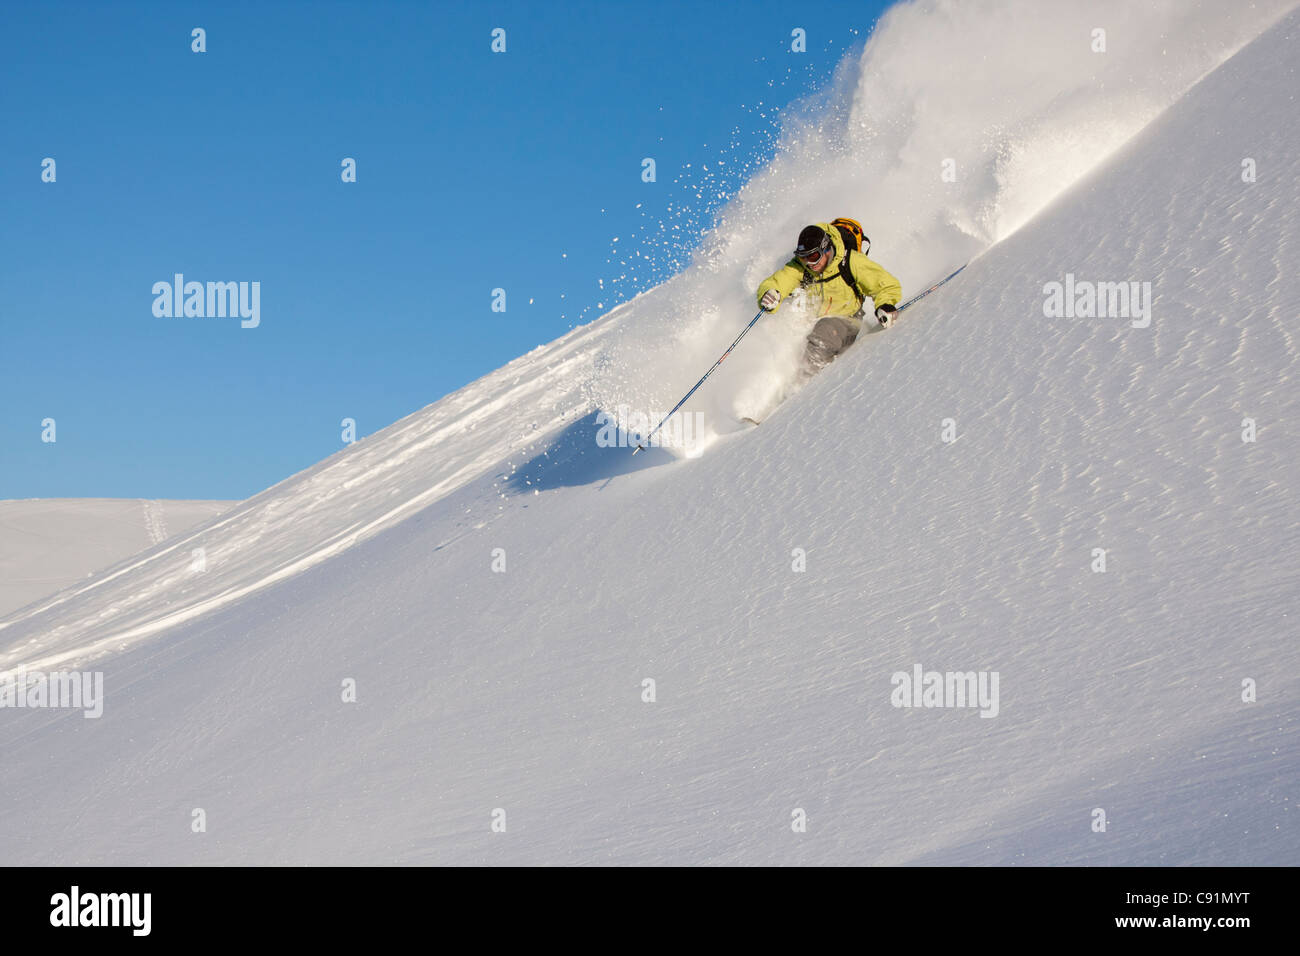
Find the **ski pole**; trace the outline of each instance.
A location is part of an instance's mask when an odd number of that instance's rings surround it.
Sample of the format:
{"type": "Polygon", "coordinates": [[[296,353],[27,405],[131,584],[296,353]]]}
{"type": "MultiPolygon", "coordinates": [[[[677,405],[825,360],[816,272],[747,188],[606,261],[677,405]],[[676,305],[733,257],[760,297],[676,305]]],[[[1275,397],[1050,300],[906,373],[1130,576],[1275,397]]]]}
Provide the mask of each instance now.
{"type": "Polygon", "coordinates": [[[967,264],[963,264],[962,266],[945,278],[941,280],[922,292],[917,294],[897,308],[895,312],[901,312],[917,301],[935,290],[953,278],[965,268],[967,264]]]}
{"type": "Polygon", "coordinates": [[[740,333],[733,342],[713,365],[677,404],[633,450],[633,455],[640,451],[644,446],[663,425],[695,392],[704,382],[719,366],[731,352],[745,335],[762,316],[766,310],[761,309],[740,333]]]}

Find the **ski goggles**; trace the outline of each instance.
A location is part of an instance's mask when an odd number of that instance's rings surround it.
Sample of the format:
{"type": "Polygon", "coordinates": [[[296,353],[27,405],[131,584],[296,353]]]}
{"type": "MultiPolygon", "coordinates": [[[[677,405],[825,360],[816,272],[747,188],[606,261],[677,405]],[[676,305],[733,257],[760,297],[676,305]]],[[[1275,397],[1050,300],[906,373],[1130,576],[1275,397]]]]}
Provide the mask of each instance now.
{"type": "Polygon", "coordinates": [[[831,244],[829,238],[824,236],[820,244],[812,249],[808,249],[796,248],[795,253],[797,258],[807,263],[815,263],[824,255],[830,251],[831,244]]]}

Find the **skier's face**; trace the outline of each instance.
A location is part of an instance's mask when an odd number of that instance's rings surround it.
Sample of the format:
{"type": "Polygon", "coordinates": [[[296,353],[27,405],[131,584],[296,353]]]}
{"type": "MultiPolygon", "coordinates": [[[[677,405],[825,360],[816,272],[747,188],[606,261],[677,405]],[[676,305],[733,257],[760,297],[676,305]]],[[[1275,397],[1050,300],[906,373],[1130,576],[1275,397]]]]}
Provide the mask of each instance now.
{"type": "Polygon", "coordinates": [[[804,259],[802,260],[809,269],[815,273],[819,273],[824,270],[829,260],[829,252],[823,252],[814,260],[804,259]]]}

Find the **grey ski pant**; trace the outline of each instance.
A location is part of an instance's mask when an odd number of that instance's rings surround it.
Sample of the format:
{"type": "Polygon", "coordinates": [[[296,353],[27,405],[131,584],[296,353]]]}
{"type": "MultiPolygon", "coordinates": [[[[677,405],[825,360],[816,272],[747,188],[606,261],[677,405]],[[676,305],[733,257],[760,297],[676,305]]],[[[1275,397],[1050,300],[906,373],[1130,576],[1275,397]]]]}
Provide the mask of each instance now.
{"type": "Polygon", "coordinates": [[[834,357],[854,343],[861,329],[861,319],[838,316],[826,316],[817,322],[807,338],[804,363],[809,372],[821,371],[834,357]]]}

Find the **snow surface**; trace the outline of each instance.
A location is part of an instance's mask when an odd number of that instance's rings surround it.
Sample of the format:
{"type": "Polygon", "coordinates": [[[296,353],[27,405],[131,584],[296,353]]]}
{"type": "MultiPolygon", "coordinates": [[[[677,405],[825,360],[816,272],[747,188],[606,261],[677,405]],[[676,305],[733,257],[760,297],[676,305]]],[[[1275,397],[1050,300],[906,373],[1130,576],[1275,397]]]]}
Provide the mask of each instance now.
{"type": "Polygon", "coordinates": [[[1090,5],[1085,16],[1044,21],[1032,5],[928,4],[892,12],[839,82],[850,108],[813,119],[723,215],[724,226],[685,274],[222,514],[0,624],[0,668],[103,670],[107,698],[102,719],[56,710],[0,710],[0,743],[9,766],[0,818],[9,863],[589,863],[1296,864],[1297,558],[1296,220],[1300,143],[1294,124],[1299,16],[1284,5],[1090,5]],[[756,279],[779,263],[794,226],[844,211],[841,195],[861,197],[877,257],[913,290],[976,251],[969,269],[882,334],[870,334],[754,431],[727,434],[728,421],[778,391],[805,324],[766,318],[700,394],[708,433],[698,456],[595,446],[597,406],[668,410],[746,321],[756,279]],[[918,664],[929,670],[999,672],[999,713],[891,707],[891,675],[918,664]],[[1045,318],[1043,287],[1069,273],[1081,280],[1151,282],[1154,320],[1045,318]],[[944,194],[936,172],[942,157],[1000,157],[944,194]],[[1072,60],[1080,24],[1108,26],[1114,58],[1072,60]],[[847,167],[837,150],[871,136],[888,166],[847,167]],[[980,36],[1024,55],[979,57],[965,70],[953,59],[980,36]],[[982,104],[999,108],[942,138],[933,124],[982,104]],[[1073,134],[1097,145],[1090,164],[1059,140],[1073,134]],[[820,156],[826,171],[804,190],[801,159],[820,156]],[[808,812],[808,832],[791,832],[795,807],[808,812]],[[207,833],[190,832],[195,807],[207,812],[207,833]],[[489,829],[495,807],[507,811],[507,832],[489,829]],[[1107,572],[1093,572],[1093,548],[1106,548],[1107,572]],[[1246,417],[1258,422],[1258,441],[1241,441],[1246,417]],[[1257,681],[1258,701],[1242,702],[1244,679],[1257,681]],[[190,569],[194,547],[205,551],[207,571],[190,569]],[[888,185],[868,204],[867,181],[888,185]],[[1079,166],[1049,173],[1067,153],[1079,166]],[[1259,181],[1241,180],[1249,156],[1259,181]]]}
{"type": "Polygon", "coordinates": [[[0,501],[0,615],[7,614],[78,581],[176,533],[184,532],[231,507],[236,502],[132,499],[17,499],[0,501]]]}

